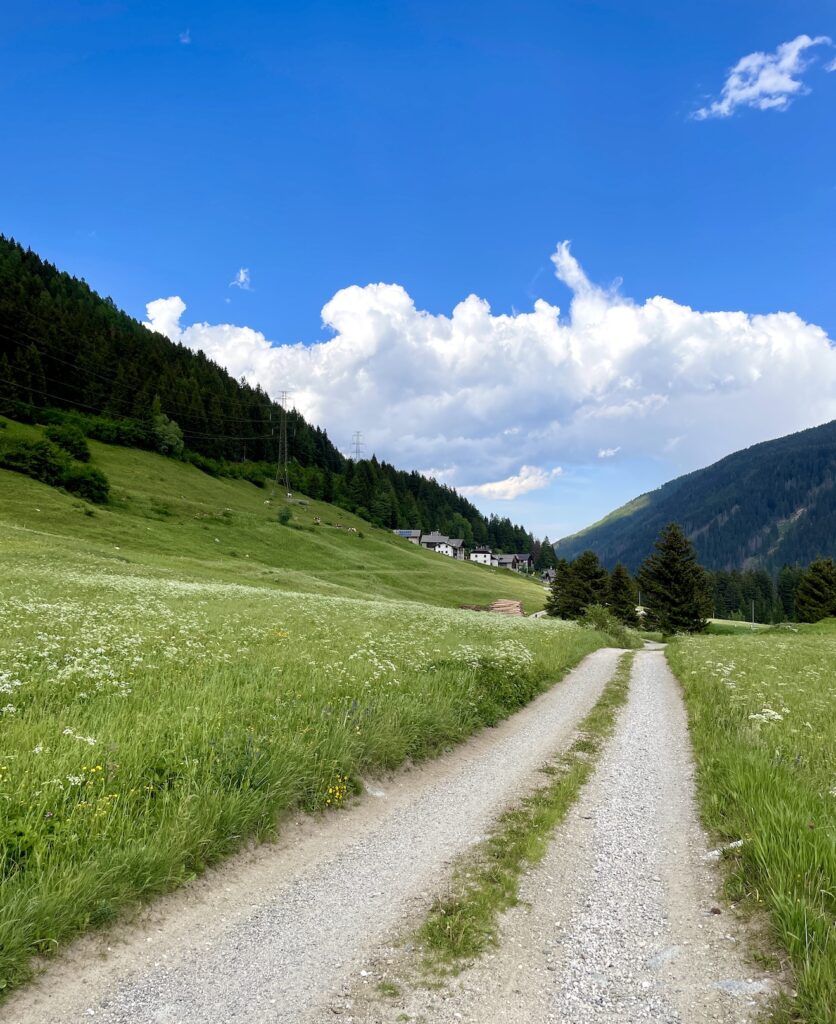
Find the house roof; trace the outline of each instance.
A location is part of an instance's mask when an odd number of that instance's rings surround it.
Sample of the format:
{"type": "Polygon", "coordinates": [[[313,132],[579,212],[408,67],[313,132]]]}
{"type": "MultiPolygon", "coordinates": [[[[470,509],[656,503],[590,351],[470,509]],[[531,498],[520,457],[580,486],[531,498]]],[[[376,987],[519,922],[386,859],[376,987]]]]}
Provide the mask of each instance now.
{"type": "Polygon", "coordinates": [[[519,560],[529,560],[531,556],[529,553],[517,553],[515,557],[519,560]]]}
{"type": "Polygon", "coordinates": [[[407,530],[399,529],[392,532],[404,538],[420,538],[421,534],[421,530],[407,530]]]}
{"type": "Polygon", "coordinates": [[[463,539],[449,539],[448,542],[451,547],[456,548],[461,548],[464,543],[463,539]]]}
{"type": "Polygon", "coordinates": [[[480,546],[475,548],[473,553],[482,554],[491,554],[492,552],[490,548],[484,546],[480,546]]]}
{"type": "Polygon", "coordinates": [[[423,534],[421,537],[421,545],[430,544],[435,545],[450,542],[448,537],[437,532],[432,532],[427,534],[423,534]]]}
{"type": "Polygon", "coordinates": [[[518,556],[514,554],[502,554],[497,556],[496,556],[499,563],[510,563],[516,560],[518,556]]]}

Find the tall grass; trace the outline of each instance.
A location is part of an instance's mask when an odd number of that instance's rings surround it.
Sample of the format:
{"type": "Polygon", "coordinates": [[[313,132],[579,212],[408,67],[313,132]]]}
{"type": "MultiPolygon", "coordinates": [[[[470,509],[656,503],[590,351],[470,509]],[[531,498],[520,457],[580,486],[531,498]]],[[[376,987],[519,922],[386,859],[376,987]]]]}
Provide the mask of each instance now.
{"type": "Polygon", "coordinates": [[[722,840],[743,840],[743,846],[727,853],[729,895],[769,910],[776,941],[787,951],[794,969],[797,995],[784,1007],[787,1019],[822,1024],[836,1020],[836,706],[836,623],[820,626],[776,630],[744,636],[681,639],[668,647],[668,660],[684,686],[698,766],[703,813],[706,824],[722,840]]]}
{"type": "Polygon", "coordinates": [[[565,624],[482,615],[405,602],[360,600],[281,591],[250,585],[180,577],[156,563],[153,571],[81,550],[73,559],[64,551],[61,560],[5,557],[0,595],[0,987],[10,988],[26,977],[32,955],[51,952],[75,933],[111,920],[124,906],[184,882],[250,837],[270,837],[287,809],[338,807],[348,799],[360,776],[431,755],[522,706],[586,654],[607,641],[600,633],[565,624]]]}

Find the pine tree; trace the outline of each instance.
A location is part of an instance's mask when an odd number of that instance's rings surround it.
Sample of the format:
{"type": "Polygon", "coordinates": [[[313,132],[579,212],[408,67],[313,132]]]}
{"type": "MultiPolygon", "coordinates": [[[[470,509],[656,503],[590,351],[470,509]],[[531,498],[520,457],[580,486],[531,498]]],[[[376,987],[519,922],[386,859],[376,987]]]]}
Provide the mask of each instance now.
{"type": "Polygon", "coordinates": [[[643,563],[637,575],[647,613],[647,623],[659,627],[664,634],[683,632],[703,632],[707,625],[705,614],[708,599],[706,574],[697,561],[693,546],[677,523],[670,523],[662,532],[657,540],[654,551],[643,563]]]}
{"type": "Polygon", "coordinates": [[[585,551],[570,564],[562,560],[558,562],[555,579],[551,587],[547,610],[551,614],[567,619],[578,619],[591,604],[605,604],[607,593],[608,575],[593,551],[585,551]]]}
{"type": "Polygon", "coordinates": [[[534,566],[536,570],[541,572],[547,569],[555,568],[557,564],[557,558],[552,544],[547,536],[545,536],[540,546],[535,559],[534,566]]]}
{"type": "Polygon", "coordinates": [[[829,616],[836,616],[836,563],[831,559],[819,559],[812,562],[803,574],[796,594],[795,611],[797,621],[812,623],[829,616]]]}
{"type": "Polygon", "coordinates": [[[563,596],[567,591],[568,580],[571,572],[568,562],[564,559],[559,559],[555,571],[555,576],[550,586],[545,608],[548,615],[552,617],[569,617],[563,614],[565,609],[563,596]]]}
{"type": "Polygon", "coordinates": [[[804,574],[803,570],[798,566],[784,565],[778,574],[777,587],[778,596],[785,619],[794,620],[796,613],[795,605],[797,592],[804,574]]]}
{"type": "Polygon", "coordinates": [[[636,608],[636,592],[634,584],[627,570],[622,563],[617,563],[610,576],[608,587],[608,605],[610,612],[626,625],[636,627],[640,624],[636,608]]]}

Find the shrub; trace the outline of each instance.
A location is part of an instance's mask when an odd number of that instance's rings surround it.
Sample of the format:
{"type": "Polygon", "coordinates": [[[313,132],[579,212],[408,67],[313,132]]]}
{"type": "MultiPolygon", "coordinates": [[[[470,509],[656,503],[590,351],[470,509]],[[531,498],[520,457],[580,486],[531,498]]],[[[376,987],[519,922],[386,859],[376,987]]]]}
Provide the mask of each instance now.
{"type": "Polygon", "coordinates": [[[46,437],[56,445],[71,455],[75,459],[81,462],[90,462],[90,451],[85,437],[81,430],[74,424],[66,423],[48,427],[45,432],[46,437]]]}
{"type": "Polygon", "coordinates": [[[69,457],[63,450],[48,440],[33,442],[22,441],[0,453],[0,466],[29,476],[41,482],[54,486],[60,484],[69,465],[69,457]]]}
{"type": "Polygon", "coordinates": [[[290,521],[292,517],[292,513],[290,507],[284,506],[279,510],[277,518],[280,524],[286,526],[290,521]]]}
{"type": "Polygon", "coordinates": [[[606,608],[601,605],[594,604],[587,607],[579,622],[588,628],[595,629],[608,635],[614,642],[616,646],[626,648],[636,648],[641,646],[638,636],[635,632],[629,629],[606,608]]]}
{"type": "Polygon", "coordinates": [[[109,493],[109,483],[104,473],[94,467],[82,465],[68,467],[61,482],[65,489],[94,503],[103,504],[108,501],[109,493]]]}

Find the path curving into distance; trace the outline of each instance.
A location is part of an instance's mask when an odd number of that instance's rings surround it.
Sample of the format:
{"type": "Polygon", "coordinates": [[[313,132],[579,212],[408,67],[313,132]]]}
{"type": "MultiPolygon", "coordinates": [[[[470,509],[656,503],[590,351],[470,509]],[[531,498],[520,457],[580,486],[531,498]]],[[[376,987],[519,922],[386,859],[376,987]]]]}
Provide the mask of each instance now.
{"type": "MultiPolygon", "coordinates": [[[[656,644],[635,656],[629,699],[595,773],[561,826],[544,860],[523,879],[520,896],[527,903],[504,915],[500,945],[439,992],[415,989],[386,1005],[360,982],[354,986],[354,1021],[390,1022],[405,1013],[428,1024],[632,1024],[743,1024],[756,1019],[774,986],[747,958],[741,926],[718,896],[718,880],[697,815],[692,760],[685,709],[678,684],[656,644]]],[[[398,953],[392,949],[379,953],[377,966],[398,953]]]]}
{"type": "Polygon", "coordinates": [[[442,885],[450,861],[480,839],[498,812],[538,782],[538,768],[571,740],[574,729],[595,703],[615,668],[620,652],[608,648],[591,654],[561,682],[510,719],[434,761],[373,787],[354,810],[287,825],[280,842],[240,855],[179,892],[153,904],[136,925],[78,941],[36,981],[0,1006],[2,1024],[63,1024],[90,1020],[105,1024],[294,1024],[302,1019],[335,1019],[328,1000],[356,977],[367,958],[393,938],[404,921],[442,885]]]}

